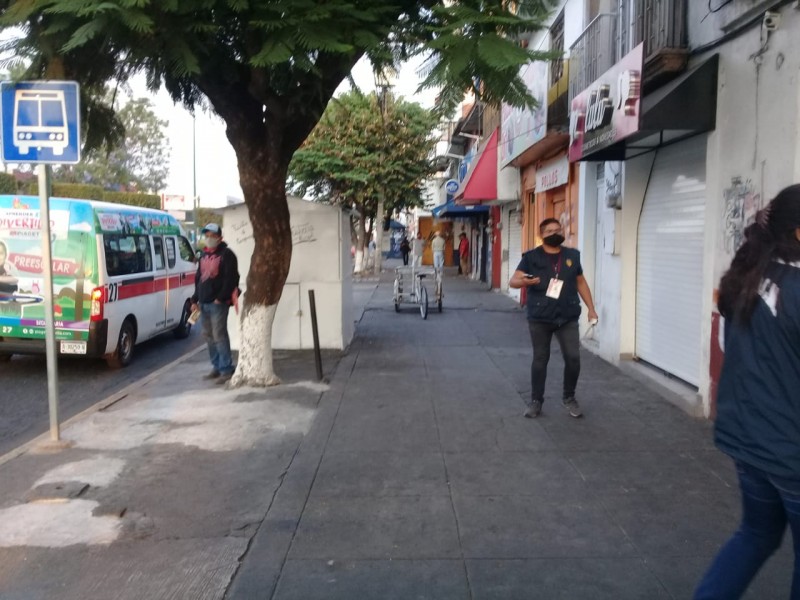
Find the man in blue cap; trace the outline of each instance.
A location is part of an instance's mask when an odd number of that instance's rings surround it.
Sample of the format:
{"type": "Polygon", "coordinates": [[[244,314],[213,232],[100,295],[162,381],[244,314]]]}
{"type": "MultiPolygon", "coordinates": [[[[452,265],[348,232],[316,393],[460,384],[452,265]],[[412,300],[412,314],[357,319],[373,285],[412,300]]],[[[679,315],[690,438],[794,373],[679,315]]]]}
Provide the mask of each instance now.
{"type": "Polygon", "coordinates": [[[227,329],[228,314],[238,288],[239,278],[237,258],[222,239],[222,229],[217,223],[209,223],[202,229],[205,239],[205,247],[198,266],[195,293],[192,298],[192,310],[199,308],[201,313],[203,334],[208,347],[212,370],[205,378],[212,379],[221,384],[231,379],[235,368],[232,362],[229,337],[227,329]]]}

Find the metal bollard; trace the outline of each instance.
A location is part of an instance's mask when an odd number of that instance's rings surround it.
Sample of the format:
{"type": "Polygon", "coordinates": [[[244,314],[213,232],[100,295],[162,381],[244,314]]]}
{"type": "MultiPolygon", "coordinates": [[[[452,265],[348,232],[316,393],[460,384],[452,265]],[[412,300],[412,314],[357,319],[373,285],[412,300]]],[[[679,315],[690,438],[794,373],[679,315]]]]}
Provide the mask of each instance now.
{"type": "Polygon", "coordinates": [[[314,348],[315,363],[318,381],[324,380],[319,340],[317,316],[314,290],[308,290],[310,307],[314,348]]]}

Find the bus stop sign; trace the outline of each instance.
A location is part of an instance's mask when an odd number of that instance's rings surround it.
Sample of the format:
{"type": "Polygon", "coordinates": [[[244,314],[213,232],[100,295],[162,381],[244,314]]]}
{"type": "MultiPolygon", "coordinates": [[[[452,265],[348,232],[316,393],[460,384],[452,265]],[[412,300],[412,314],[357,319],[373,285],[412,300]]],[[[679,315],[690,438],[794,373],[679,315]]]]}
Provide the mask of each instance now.
{"type": "Polygon", "coordinates": [[[0,148],[0,157],[4,163],[59,164],[74,164],[80,162],[80,118],[79,87],[77,82],[63,81],[51,81],[11,82],[5,81],[0,84],[0,117],[2,141],[0,148]]]}

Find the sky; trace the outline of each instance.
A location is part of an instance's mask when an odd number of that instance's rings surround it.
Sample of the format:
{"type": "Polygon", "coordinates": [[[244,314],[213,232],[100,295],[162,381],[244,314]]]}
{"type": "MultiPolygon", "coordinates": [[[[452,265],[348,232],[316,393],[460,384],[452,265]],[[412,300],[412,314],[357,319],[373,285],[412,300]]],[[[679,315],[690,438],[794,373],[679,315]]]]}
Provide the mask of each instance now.
{"type": "MultiPolygon", "coordinates": [[[[134,96],[149,96],[154,103],[156,115],[169,122],[166,133],[170,146],[170,172],[165,193],[184,196],[188,201],[193,195],[194,178],[201,206],[206,207],[224,206],[229,197],[240,201],[244,198],[240,186],[235,154],[226,137],[223,121],[215,115],[197,111],[195,121],[195,168],[193,168],[192,115],[180,105],[175,105],[163,90],[153,97],[141,80],[134,83],[134,96]]],[[[415,72],[421,61],[417,59],[407,64],[401,69],[394,86],[394,93],[429,107],[433,107],[436,92],[428,89],[420,94],[415,93],[420,81],[415,72]]],[[[353,78],[363,91],[368,92],[374,89],[374,81],[370,64],[362,59],[353,70],[353,78]]],[[[346,80],[339,88],[336,95],[349,89],[349,84],[346,80]]]]}

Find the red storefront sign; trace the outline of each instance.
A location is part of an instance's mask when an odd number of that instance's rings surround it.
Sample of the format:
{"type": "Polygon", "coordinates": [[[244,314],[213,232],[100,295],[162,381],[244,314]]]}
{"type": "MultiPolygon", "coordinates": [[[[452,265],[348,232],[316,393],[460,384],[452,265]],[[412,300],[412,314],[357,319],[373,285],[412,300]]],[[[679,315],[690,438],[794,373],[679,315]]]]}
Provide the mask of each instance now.
{"type": "Polygon", "coordinates": [[[643,44],[640,44],[604,74],[587,89],[580,93],[572,100],[570,114],[570,136],[569,159],[572,162],[585,158],[598,151],[613,145],[638,131],[640,123],[641,85],[643,65],[643,44]]]}

